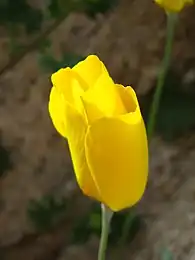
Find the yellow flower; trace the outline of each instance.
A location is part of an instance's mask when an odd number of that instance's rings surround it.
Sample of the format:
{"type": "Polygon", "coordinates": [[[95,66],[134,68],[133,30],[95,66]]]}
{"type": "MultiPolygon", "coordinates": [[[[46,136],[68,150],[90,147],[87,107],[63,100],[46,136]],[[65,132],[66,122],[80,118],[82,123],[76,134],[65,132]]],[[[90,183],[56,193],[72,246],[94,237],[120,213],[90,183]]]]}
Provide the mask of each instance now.
{"type": "Polygon", "coordinates": [[[71,69],[67,68],[61,69],[52,75],[52,81],[53,85],[50,96],[49,107],[49,112],[52,120],[55,127],[62,136],[67,138],[73,163],[74,169],[78,183],[84,194],[94,198],[104,203],[113,210],[117,211],[133,205],[140,200],[144,192],[147,180],[148,170],[148,153],[147,140],[144,123],[141,115],[139,105],[135,93],[131,87],[125,87],[115,84],[109,75],[103,63],[94,55],[90,55],[84,61],[80,62],[71,69]]]}
{"type": "Polygon", "coordinates": [[[166,10],[166,11],[171,12],[179,12],[188,4],[193,4],[193,0],[156,0],[154,1],[166,10]]]}
{"type": "Polygon", "coordinates": [[[162,7],[168,12],[180,12],[185,6],[185,5],[189,4],[193,4],[193,0],[153,0],[162,7]]]}

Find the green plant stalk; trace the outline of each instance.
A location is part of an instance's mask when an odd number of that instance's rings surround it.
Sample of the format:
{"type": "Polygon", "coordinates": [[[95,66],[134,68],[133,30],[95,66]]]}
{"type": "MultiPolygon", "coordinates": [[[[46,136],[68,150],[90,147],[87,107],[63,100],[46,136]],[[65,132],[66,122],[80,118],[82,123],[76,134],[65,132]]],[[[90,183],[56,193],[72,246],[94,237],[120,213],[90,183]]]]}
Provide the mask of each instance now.
{"type": "Polygon", "coordinates": [[[121,237],[119,241],[119,245],[122,246],[125,242],[126,241],[129,234],[130,227],[132,226],[132,223],[135,216],[135,213],[132,209],[128,214],[128,215],[125,220],[123,226],[122,233],[121,237]]]}
{"type": "Polygon", "coordinates": [[[106,258],[106,252],[108,240],[108,237],[110,228],[110,224],[113,214],[113,212],[103,204],[101,205],[102,209],[102,230],[101,235],[99,248],[98,255],[98,260],[105,260],[106,258]]]}
{"type": "Polygon", "coordinates": [[[166,41],[164,55],[161,67],[161,71],[160,71],[154,95],[153,100],[151,107],[147,124],[147,131],[148,141],[150,141],[154,133],[156,124],[156,120],[160,105],[160,102],[162,94],[164,84],[167,73],[170,65],[172,48],[173,44],[174,35],[176,22],[177,18],[177,14],[175,13],[167,13],[167,28],[166,41]]]}
{"type": "MultiPolygon", "coordinates": [[[[175,27],[177,19],[177,14],[175,13],[167,13],[167,24],[166,41],[165,45],[164,56],[162,61],[161,70],[158,78],[156,87],[149,115],[149,117],[147,125],[147,131],[148,141],[150,141],[155,129],[156,121],[156,117],[158,113],[164,82],[169,68],[171,57],[172,48],[174,36],[175,27]]],[[[132,216],[132,212],[130,212],[126,218],[123,226],[121,238],[119,242],[120,244],[125,242],[127,238],[128,234],[129,228],[131,225],[132,216]]]]}

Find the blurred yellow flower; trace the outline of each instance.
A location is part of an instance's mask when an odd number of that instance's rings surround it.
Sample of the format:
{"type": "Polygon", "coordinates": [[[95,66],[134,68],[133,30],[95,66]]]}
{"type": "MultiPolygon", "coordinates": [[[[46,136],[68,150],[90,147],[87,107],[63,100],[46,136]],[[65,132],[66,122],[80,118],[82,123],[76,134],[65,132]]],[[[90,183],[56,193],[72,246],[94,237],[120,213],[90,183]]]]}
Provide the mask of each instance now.
{"type": "Polygon", "coordinates": [[[80,62],[72,68],[67,68],[61,69],[52,75],[52,81],[53,85],[50,96],[49,107],[49,112],[52,120],[55,127],[62,136],[67,138],[75,172],[78,183],[84,194],[94,198],[110,207],[114,212],[133,205],[140,200],[144,192],[147,180],[148,170],[148,152],[146,132],[135,92],[131,87],[125,87],[115,84],[109,75],[103,63],[94,55],[90,55],[84,61],[80,62]]]}
{"type": "Polygon", "coordinates": [[[156,0],[154,1],[166,10],[166,11],[171,12],[179,12],[188,4],[193,4],[193,0],[156,0]]]}

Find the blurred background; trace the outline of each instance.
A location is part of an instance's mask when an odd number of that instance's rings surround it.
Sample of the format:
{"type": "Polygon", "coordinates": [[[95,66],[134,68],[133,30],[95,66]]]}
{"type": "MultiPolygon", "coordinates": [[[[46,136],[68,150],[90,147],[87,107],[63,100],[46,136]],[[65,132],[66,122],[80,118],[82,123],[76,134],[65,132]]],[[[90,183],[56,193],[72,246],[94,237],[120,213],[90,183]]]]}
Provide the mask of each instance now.
{"type": "MultiPolygon", "coordinates": [[[[66,141],[59,136],[52,125],[47,109],[49,94],[51,88],[50,75],[60,67],[71,66],[83,59],[89,54],[95,53],[103,60],[116,82],[132,86],[137,92],[145,121],[147,121],[148,111],[157,77],[164,47],[166,20],[165,12],[154,4],[152,0],[4,0],[0,0],[0,260],[96,260],[100,231],[100,213],[99,204],[83,196],[76,183],[66,141]]],[[[150,174],[148,187],[142,201],[133,209],[116,214],[113,219],[108,252],[108,259],[161,260],[195,260],[195,80],[195,7],[188,7],[181,13],[176,32],[171,66],[165,83],[163,96],[157,122],[157,132],[151,143],[150,150],[150,174]],[[128,214],[130,222],[125,243],[121,239],[124,220],[128,214]]]]}

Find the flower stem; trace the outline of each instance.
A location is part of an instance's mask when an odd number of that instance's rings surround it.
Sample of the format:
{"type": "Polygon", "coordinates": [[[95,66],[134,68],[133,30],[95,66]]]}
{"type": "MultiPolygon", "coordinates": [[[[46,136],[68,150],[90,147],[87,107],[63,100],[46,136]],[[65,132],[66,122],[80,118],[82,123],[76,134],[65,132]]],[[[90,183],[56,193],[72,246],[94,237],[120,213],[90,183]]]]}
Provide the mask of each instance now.
{"type": "Polygon", "coordinates": [[[125,242],[126,241],[129,234],[129,231],[132,225],[134,219],[136,215],[134,214],[136,214],[133,209],[130,209],[130,212],[128,212],[128,216],[125,218],[124,223],[122,229],[122,235],[119,241],[119,245],[122,246],[125,242]]]}
{"type": "Polygon", "coordinates": [[[113,215],[113,212],[103,204],[101,205],[102,209],[102,229],[100,242],[98,254],[98,260],[105,260],[106,254],[107,245],[109,232],[110,227],[110,223],[113,215]]]}
{"type": "Polygon", "coordinates": [[[166,41],[164,53],[164,57],[163,57],[161,70],[157,81],[157,85],[155,91],[151,108],[147,125],[147,132],[149,142],[151,138],[152,137],[155,130],[156,120],[156,116],[157,116],[160,104],[160,101],[164,84],[165,79],[170,65],[171,55],[173,42],[174,36],[175,26],[177,18],[177,14],[173,13],[168,13],[167,16],[167,28],[166,41]]]}

